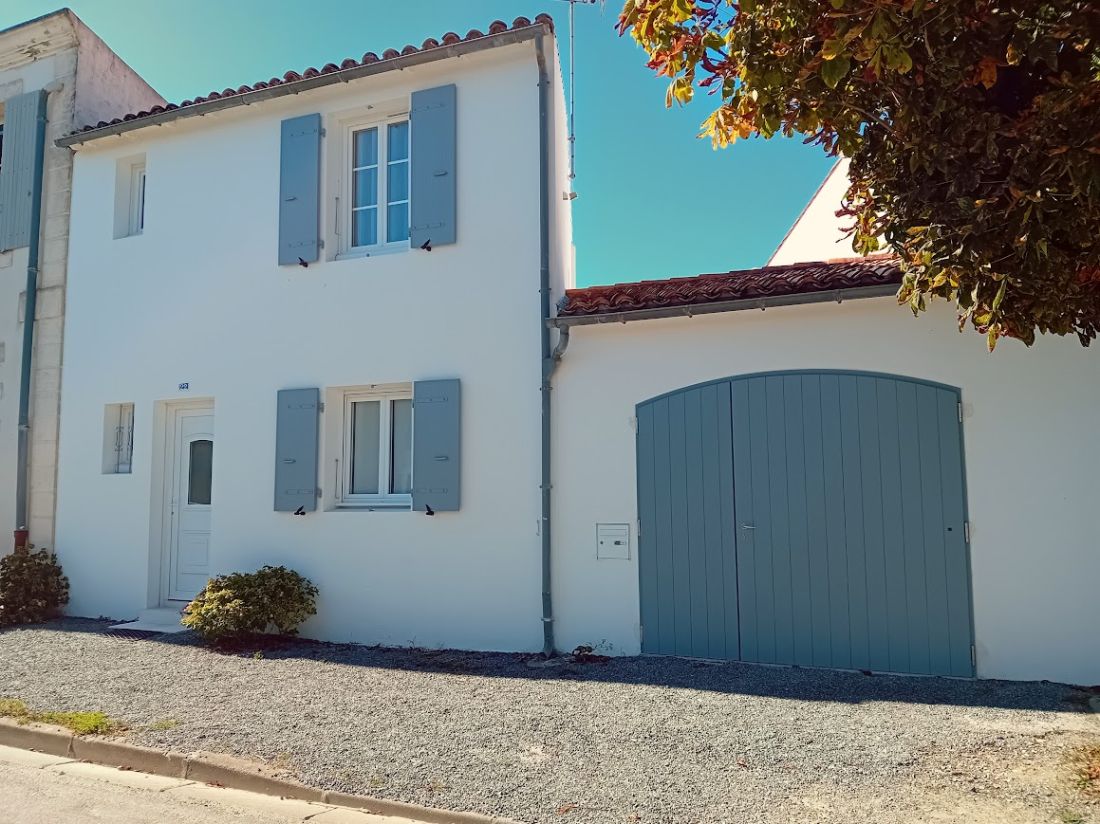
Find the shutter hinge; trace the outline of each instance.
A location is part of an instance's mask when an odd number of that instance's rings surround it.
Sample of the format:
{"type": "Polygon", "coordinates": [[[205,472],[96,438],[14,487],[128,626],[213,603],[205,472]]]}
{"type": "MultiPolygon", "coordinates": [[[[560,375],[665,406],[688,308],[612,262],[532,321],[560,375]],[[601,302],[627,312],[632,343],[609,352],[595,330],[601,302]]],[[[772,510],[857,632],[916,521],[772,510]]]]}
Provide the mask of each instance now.
{"type": "Polygon", "coordinates": [[[322,138],[327,136],[327,132],[325,128],[321,127],[319,131],[319,133],[322,138]]]}
{"type": "Polygon", "coordinates": [[[963,423],[963,405],[961,401],[957,403],[958,419],[959,423],[963,423]]]}
{"type": "Polygon", "coordinates": [[[318,248],[322,249],[325,248],[325,242],[323,238],[322,239],[318,239],[317,244],[318,242],[318,248]]]}
{"type": "Polygon", "coordinates": [[[325,410],[325,403],[324,401],[320,401],[317,406],[318,410],[319,413],[323,413],[325,410]]]}
{"type": "Polygon", "coordinates": [[[319,500],[322,496],[322,488],[318,487],[316,490],[316,496],[319,500]]]}
{"type": "Polygon", "coordinates": [[[967,544],[971,543],[970,542],[970,526],[968,521],[964,523],[964,539],[967,544]]]}

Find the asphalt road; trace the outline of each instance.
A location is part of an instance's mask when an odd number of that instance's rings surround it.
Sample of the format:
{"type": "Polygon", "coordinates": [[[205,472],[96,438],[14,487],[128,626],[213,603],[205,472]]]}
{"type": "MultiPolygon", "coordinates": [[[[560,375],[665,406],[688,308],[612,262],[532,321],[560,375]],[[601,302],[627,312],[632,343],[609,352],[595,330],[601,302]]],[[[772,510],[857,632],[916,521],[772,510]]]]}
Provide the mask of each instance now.
{"type": "Polygon", "coordinates": [[[405,819],[373,816],[349,810],[340,810],[270,797],[82,763],[66,763],[61,759],[0,747],[0,824],[177,824],[289,824],[308,820],[317,824],[415,824],[405,819]]]}

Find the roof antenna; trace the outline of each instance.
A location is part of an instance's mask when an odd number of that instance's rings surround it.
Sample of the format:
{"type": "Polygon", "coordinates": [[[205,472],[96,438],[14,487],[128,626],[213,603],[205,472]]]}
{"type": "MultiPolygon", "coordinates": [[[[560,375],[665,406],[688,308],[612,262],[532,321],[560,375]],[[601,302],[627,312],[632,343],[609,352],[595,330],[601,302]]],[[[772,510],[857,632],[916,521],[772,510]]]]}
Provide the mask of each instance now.
{"type": "Polygon", "coordinates": [[[578,4],[589,5],[599,3],[602,12],[606,0],[562,0],[569,3],[569,79],[568,122],[569,164],[568,187],[567,191],[563,193],[563,199],[571,201],[577,198],[577,194],[573,187],[573,183],[576,177],[575,158],[576,137],[575,120],[575,24],[574,16],[575,8],[578,4]]]}

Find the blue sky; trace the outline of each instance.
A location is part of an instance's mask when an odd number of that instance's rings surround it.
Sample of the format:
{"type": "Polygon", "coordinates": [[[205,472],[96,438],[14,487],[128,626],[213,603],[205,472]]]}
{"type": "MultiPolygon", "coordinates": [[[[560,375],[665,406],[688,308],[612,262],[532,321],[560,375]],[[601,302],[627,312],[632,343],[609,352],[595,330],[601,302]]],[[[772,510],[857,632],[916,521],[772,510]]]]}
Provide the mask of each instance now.
{"type": "MultiPolygon", "coordinates": [[[[574,206],[579,285],[697,274],[763,264],[832,164],[817,147],[805,147],[798,140],[744,141],[719,152],[695,137],[710,100],[702,94],[691,107],[664,109],[665,81],[653,77],[644,64],[644,53],[628,38],[619,38],[613,27],[622,0],[609,0],[602,13],[598,6],[577,8],[577,200],[574,206]]],[[[564,54],[568,5],[558,0],[147,0],[70,0],[69,6],[124,59],[171,102],[340,59],[413,43],[454,30],[485,29],[490,21],[547,12],[555,15],[564,54]]],[[[0,7],[0,29],[54,10],[63,0],[4,0],[0,7]]]]}

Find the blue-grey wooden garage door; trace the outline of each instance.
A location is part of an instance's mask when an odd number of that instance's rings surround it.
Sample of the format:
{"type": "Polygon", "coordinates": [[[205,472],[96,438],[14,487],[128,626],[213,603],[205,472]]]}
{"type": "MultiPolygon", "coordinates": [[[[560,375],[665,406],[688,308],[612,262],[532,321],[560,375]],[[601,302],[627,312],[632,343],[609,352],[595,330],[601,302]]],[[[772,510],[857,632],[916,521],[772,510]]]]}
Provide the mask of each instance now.
{"type": "Polygon", "coordinates": [[[799,665],[962,676],[973,675],[969,569],[966,544],[961,437],[957,390],[910,379],[861,373],[803,372],[749,376],[693,387],[648,401],[638,406],[639,561],[644,652],[799,665]]]}

